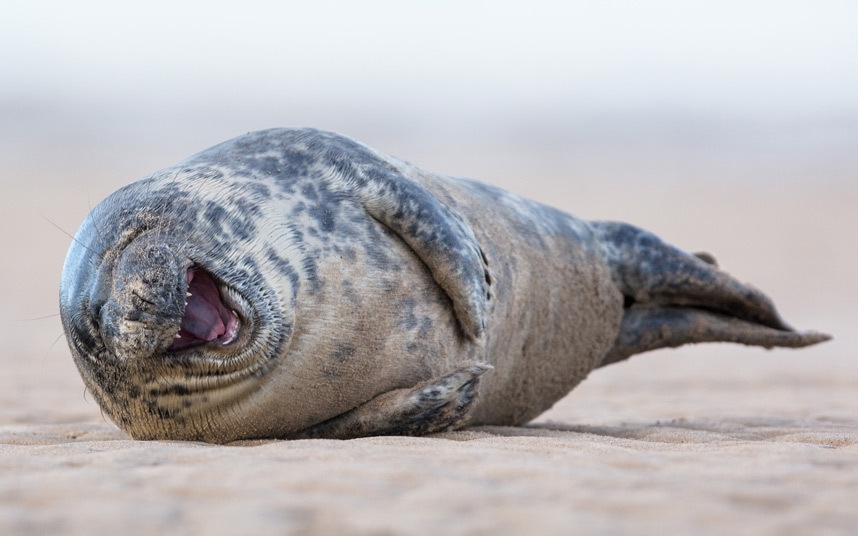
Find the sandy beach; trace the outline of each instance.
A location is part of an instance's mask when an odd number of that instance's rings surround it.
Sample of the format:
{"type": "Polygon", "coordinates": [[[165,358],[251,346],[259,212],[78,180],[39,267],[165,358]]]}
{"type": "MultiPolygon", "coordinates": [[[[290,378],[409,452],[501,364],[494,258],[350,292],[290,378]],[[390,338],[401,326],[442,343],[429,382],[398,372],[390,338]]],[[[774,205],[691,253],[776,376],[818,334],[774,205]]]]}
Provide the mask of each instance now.
{"type": "Polygon", "coordinates": [[[858,56],[858,4],[847,2],[673,2],[424,2],[60,2],[7,0],[0,13],[0,197],[0,536],[77,535],[712,535],[858,535],[858,56]],[[687,251],[712,253],[725,271],[767,293],[792,327],[830,333],[834,340],[798,351],[711,344],[652,352],[597,370],[546,413],[522,427],[478,427],[424,437],[378,437],[352,440],[246,441],[225,445],[132,439],[107,419],[86,389],[70,356],[59,317],[59,284],[64,259],[74,233],[94,206],[116,189],[222,141],[253,130],[301,125],[335,131],[431,171],[483,180],[587,219],[628,221],[687,251]]]}
{"type": "MultiPolygon", "coordinates": [[[[525,180],[518,166],[485,167],[482,178],[588,218],[626,220],[651,229],[682,248],[712,251],[725,269],[769,293],[792,325],[833,333],[834,341],[801,351],[752,349],[728,345],[707,345],[649,353],[597,371],[556,406],[526,428],[485,427],[420,438],[384,437],[346,441],[254,441],[222,446],[192,443],[133,441],[102,416],[78,377],[62,335],[56,304],[60,270],[70,236],[93,204],[132,177],[83,178],[80,170],[67,181],[11,180],[0,201],[0,251],[6,251],[0,281],[0,341],[0,534],[332,534],[667,534],[850,534],[858,524],[858,334],[858,283],[854,277],[858,190],[855,180],[744,182],[740,179],[679,181],[673,176],[636,178],[632,170],[608,182],[597,176],[559,178],[563,171],[553,167],[525,180]]],[[[469,161],[450,159],[444,166],[468,168],[469,161]]]]}

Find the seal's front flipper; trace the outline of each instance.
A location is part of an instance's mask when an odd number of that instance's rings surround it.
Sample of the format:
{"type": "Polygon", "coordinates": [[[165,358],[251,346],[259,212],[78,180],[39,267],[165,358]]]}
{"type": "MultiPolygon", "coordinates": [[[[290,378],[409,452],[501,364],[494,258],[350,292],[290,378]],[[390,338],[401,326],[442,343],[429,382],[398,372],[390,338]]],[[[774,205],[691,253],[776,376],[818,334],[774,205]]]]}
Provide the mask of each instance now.
{"type": "Polygon", "coordinates": [[[451,299],[455,313],[463,332],[474,342],[482,345],[486,328],[488,303],[491,298],[491,276],[486,265],[486,258],[471,227],[460,215],[431,192],[397,168],[397,164],[383,159],[372,151],[356,142],[340,137],[329,154],[331,167],[338,170],[338,174],[329,178],[331,186],[358,197],[368,213],[399,236],[429,268],[435,280],[451,299]]]}
{"type": "Polygon", "coordinates": [[[614,281],[625,298],[625,312],[615,346],[602,361],[603,366],[645,351],[697,342],[730,342],[767,347],[801,347],[828,340],[830,336],[814,332],[796,332],[781,319],[770,299],[757,289],[741,283],[719,269],[713,257],[708,254],[689,254],[667,244],[651,233],[627,224],[616,222],[593,222],[592,226],[601,244],[614,281]]]}
{"type": "Polygon", "coordinates": [[[439,379],[430,380],[411,388],[394,390],[380,395],[350,411],[287,437],[291,439],[306,439],[313,438],[346,439],[360,437],[386,435],[422,435],[455,429],[464,425],[472,407],[477,398],[480,376],[492,367],[483,363],[462,368],[439,379]]]}

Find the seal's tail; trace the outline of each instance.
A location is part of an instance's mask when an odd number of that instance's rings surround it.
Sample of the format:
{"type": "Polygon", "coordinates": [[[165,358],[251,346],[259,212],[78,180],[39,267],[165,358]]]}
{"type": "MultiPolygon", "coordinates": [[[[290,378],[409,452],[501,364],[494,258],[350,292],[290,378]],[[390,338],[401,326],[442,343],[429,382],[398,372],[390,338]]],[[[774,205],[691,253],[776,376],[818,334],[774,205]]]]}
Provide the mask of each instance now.
{"type": "Polygon", "coordinates": [[[634,354],[665,347],[675,347],[690,343],[707,342],[731,342],[764,347],[802,347],[829,340],[829,335],[813,331],[797,332],[781,319],[770,299],[757,289],[741,283],[719,269],[711,256],[703,253],[692,255],[667,244],[651,233],[627,224],[616,222],[593,222],[592,226],[603,246],[613,279],[625,298],[625,310],[618,337],[613,348],[603,360],[601,366],[624,360],[634,354]]]}

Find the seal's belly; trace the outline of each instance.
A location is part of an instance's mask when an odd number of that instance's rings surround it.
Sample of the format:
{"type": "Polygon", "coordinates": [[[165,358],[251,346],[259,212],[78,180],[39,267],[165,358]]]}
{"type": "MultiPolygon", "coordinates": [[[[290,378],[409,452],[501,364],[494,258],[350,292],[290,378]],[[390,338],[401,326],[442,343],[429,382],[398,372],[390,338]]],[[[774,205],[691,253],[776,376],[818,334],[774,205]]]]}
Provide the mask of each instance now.
{"type": "MultiPolygon", "coordinates": [[[[485,356],[496,369],[482,380],[481,399],[471,422],[514,425],[527,422],[550,407],[595,369],[616,340],[623,313],[623,297],[611,280],[610,271],[588,225],[573,217],[494,187],[463,180],[458,182],[463,191],[454,196],[459,202],[457,209],[466,214],[485,250],[495,289],[485,356]]],[[[450,190],[451,186],[445,183],[437,187],[450,190]]]]}
{"type": "Polygon", "coordinates": [[[510,293],[487,349],[489,360],[495,367],[495,373],[485,378],[482,403],[476,408],[473,423],[490,423],[512,425],[524,424],[552,406],[597,367],[616,339],[622,317],[622,296],[610,282],[607,270],[581,252],[581,261],[563,265],[545,258],[543,263],[530,262],[526,270],[515,269],[509,283],[520,291],[510,293]]]}

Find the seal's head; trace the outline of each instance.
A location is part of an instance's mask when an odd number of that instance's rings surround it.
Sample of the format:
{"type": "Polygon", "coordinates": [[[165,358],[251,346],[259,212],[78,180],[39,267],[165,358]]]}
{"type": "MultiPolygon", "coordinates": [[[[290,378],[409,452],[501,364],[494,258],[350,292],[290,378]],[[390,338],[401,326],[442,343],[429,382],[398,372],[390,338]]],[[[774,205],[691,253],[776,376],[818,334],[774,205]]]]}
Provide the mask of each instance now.
{"type": "MultiPolygon", "coordinates": [[[[222,430],[233,426],[228,413],[254,385],[256,379],[272,368],[290,340],[294,289],[288,277],[273,282],[261,273],[269,267],[241,253],[249,248],[270,248],[271,235],[288,242],[288,231],[260,227],[247,207],[254,206],[252,196],[264,196],[266,192],[244,187],[233,178],[225,181],[217,172],[184,169],[161,173],[120,190],[97,206],[78,232],[65,261],[61,285],[61,316],[73,356],[86,384],[103,409],[119,425],[137,438],[164,437],[211,440],[230,435],[222,430]],[[224,411],[228,416],[208,423],[206,415],[224,411]],[[240,240],[247,247],[235,247],[240,240]]],[[[268,218],[269,226],[277,226],[276,219],[268,218]]],[[[288,244],[280,243],[278,249],[288,249],[288,244]]]]}

